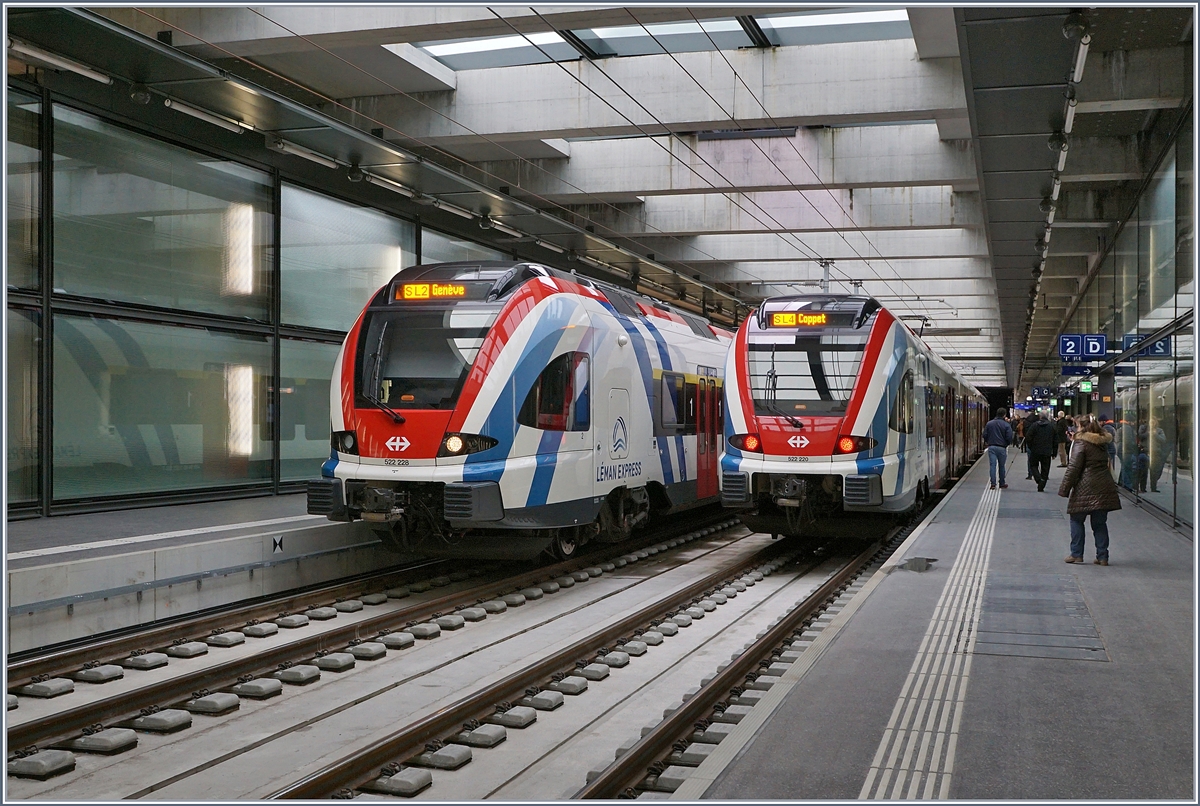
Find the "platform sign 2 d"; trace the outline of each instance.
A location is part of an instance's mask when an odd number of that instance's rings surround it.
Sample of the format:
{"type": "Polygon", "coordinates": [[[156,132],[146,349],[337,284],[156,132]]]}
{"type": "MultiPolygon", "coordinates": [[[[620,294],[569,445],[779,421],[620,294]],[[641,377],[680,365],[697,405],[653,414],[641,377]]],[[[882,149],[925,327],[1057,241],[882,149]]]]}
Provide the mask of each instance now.
{"type": "Polygon", "coordinates": [[[1083,348],[1083,334],[1060,334],[1059,351],[1060,357],[1064,359],[1078,359],[1084,357],[1083,348]]]}
{"type": "Polygon", "coordinates": [[[1088,358],[1105,358],[1107,353],[1107,338],[1105,334],[1084,334],[1082,338],[1083,357],[1088,358]]]}
{"type": "MultiPolygon", "coordinates": [[[[1136,357],[1165,358],[1172,357],[1172,348],[1171,337],[1167,336],[1151,343],[1137,351],[1136,357]]],[[[1122,350],[1127,350],[1144,341],[1145,337],[1141,334],[1127,334],[1123,337],[1122,350]]]]}

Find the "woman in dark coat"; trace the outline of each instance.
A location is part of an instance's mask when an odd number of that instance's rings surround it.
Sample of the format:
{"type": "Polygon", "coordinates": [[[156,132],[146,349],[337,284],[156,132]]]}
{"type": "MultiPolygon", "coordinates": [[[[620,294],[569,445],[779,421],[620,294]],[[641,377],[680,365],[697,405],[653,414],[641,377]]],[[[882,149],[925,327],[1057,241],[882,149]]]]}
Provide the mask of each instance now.
{"type": "Polygon", "coordinates": [[[1068,512],[1071,522],[1071,538],[1070,555],[1064,560],[1068,563],[1079,563],[1083,561],[1085,538],[1085,520],[1090,516],[1096,551],[1095,565],[1108,566],[1109,536],[1107,526],[1107,512],[1122,508],[1116,485],[1109,471],[1107,445],[1113,439],[1096,421],[1089,421],[1081,426],[1075,437],[1076,444],[1070,455],[1070,461],[1059,490],[1059,496],[1069,497],[1068,512]]]}

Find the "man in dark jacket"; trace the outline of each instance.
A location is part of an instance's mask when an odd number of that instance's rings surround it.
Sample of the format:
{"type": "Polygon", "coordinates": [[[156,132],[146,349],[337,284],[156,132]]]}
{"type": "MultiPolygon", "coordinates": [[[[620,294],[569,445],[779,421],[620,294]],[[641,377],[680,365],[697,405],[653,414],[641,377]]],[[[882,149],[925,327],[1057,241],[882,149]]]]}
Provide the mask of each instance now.
{"type": "Polygon", "coordinates": [[[1005,418],[1007,414],[1006,408],[1002,407],[996,410],[995,417],[986,424],[982,433],[983,440],[988,450],[991,488],[995,490],[997,481],[997,466],[999,466],[999,485],[1001,489],[1007,488],[1005,477],[1007,457],[1007,446],[1013,442],[1013,430],[1005,418]]]}
{"type": "Polygon", "coordinates": [[[1054,427],[1049,421],[1048,415],[1043,413],[1034,424],[1026,428],[1026,445],[1028,449],[1032,468],[1032,474],[1039,492],[1044,491],[1048,478],[1052,458],[1057,447],[1057,435],[1054,427]]]}
{"type": "MultiPolygon", "coordinates": [[[[1039,420],[1039,413],[1035,411],[1029,414],[1024,420],[1024,432],[1027,437],[1030,428],[1039,420]]],[[[1034,458],[1032,453],[1028,452],[1027,439],[1025,446],[1027,457],[1027,480],[1032,480],[1034,477],[1034,458]]]]}

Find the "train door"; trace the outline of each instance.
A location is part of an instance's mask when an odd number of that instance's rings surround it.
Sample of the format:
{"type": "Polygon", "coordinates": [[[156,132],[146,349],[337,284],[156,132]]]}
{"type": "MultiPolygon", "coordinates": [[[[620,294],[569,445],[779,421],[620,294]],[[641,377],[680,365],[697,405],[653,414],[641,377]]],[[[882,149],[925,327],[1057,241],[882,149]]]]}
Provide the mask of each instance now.
{"type": "Polygon", "coordinates": [[[634,430],[630,417],[629,392],[622,388],[611,388],[608,393],[605,412],[597,419],[596,436],[596,470],[593,494],[598,497],[606,495],[616,487],[639,487],[644,485],[644,481],[640,476],[640,462],[634,461],[635,457],[631,457],[631,434],[634,430]]]}
{"type": "Polygon", "coordinates": [[[717,466],[718,453],[717,436],[719,427],[717,423],[717,389],[715,379],[702,377],[698,378],[697,391],[698,416],[697,421],[697,497],[701,499],[718,495],[717,466]]]}
{"type": "Polygon", "coordinates": [[[952,389],[947,392],[947,402],[945,414],[945,422],[947,449],[947,477],[955,475],[958,462],[957,456],[959,448],[959,441],[955,432],[955,419],[954,414],[957,403],[956,391],[952,389]]]}

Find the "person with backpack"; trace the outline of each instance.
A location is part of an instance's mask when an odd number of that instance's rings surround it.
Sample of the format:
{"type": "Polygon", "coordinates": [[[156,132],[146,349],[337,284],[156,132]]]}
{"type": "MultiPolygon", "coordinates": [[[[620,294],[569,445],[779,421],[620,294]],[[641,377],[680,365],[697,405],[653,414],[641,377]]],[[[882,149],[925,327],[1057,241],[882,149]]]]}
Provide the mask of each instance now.
{"type": "Polygon", "coordinates": [[[1071,452],[1071,458],[1058,494],[1069,499],[1067,511],[1070,517],[1070,553],[1064,561],[1068,563],[1083,563],[1086,532],[1085,522],[1090,518],[1096,553],[1094,563],[1101,566],[1109,565],[1109,534],[1107,526],[1107,512],[1122,509],[1117,487],[1107,466],[1108,460],[1107,445],[1113,440],[1096,421],[1088,421],[1081,426],[1077,434],[1078,447],[1071,452]]]}

